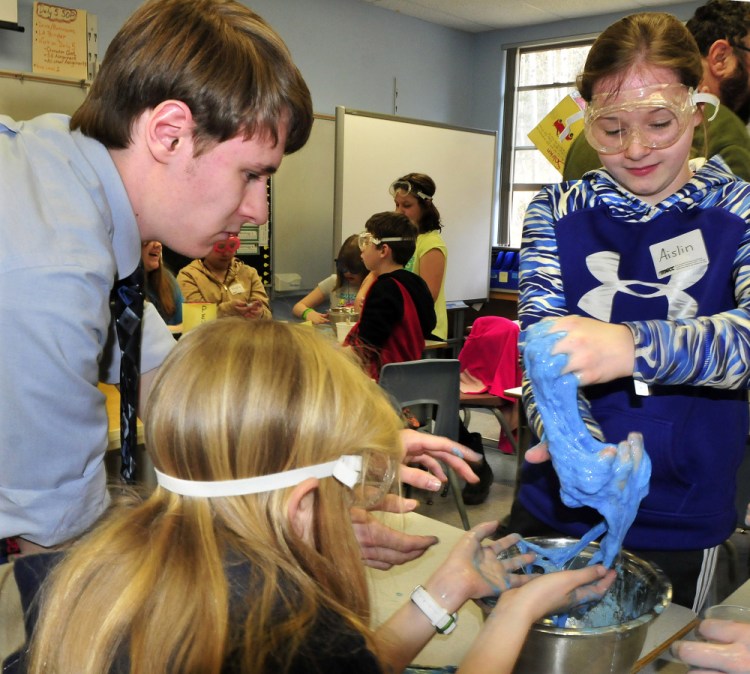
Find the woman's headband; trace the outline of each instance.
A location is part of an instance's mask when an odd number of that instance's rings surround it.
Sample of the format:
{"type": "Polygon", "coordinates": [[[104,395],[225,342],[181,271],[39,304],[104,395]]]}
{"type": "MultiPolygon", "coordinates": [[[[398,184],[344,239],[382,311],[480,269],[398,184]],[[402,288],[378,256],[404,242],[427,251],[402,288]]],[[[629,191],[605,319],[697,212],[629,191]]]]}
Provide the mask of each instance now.
{"type": "Polygon", "coordinates": [[[424,200],[433,200],[432,196],[426,194],[418,185],[407,180],[397,180],[393,182],[389,188],[389,193],[394,197],[401,192],[405,194],[412,194],[424,200]]]}

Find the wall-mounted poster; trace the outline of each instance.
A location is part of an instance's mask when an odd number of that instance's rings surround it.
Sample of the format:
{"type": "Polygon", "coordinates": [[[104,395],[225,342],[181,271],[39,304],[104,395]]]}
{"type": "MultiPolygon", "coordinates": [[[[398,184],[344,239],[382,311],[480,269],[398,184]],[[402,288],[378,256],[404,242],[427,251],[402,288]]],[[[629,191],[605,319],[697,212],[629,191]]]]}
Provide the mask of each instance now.
{"type": "Polygon", "coordinates": [[[88,75],[87,48],[87,13],[83,10],[62,7],[41,2],[34,2],[33,13],[32,67],[33,73],[43,73],[85,81],[88,75]]]}

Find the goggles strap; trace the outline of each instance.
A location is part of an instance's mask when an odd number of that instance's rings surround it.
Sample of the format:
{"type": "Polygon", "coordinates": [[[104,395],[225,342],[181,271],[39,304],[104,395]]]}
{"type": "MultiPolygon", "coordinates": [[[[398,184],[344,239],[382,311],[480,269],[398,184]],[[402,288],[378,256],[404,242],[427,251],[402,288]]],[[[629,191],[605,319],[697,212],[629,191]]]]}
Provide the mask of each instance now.
{"type": "Polygon", "coordinates": [[[580,110],[575,113],[567,118],[565,123],[565,127],[558,137],[560,142],[562,142],[569,135],[571,126],[577,121],[584,117],[584,110],[580,110]]]}
{"type": "Polygon", "coordinates": [[[715,107],[713,113],[706,121],[712,121],[718,113],[720,102],[717,96],[704,92],[692,93],[692,100],[694,104],[701,103],[707,103],[715,107]]]}
{"type": "Polygon", "coordinates": [[[407,194],[411,193],[422,199],[427,201],[432,200],[432,197],[419,190],[417,187],[410,182],[405,180],[394,181],[390,187],[389,191],[393,197],[398,192],[404,192],[407,194]],[[404,189],[405,186],[408,189],[404,189]]]}
{"type": "Polygon", "coordinates": [[[262,493],[295,486],[310,477],[323,478],[332,476],[350,489],[358,482],[362,467],[362,457],[358,455],[343,455],[337,460],[273,474],[241,479],[218,481],[192,481],[173,477],[156,470],[157,484],[170,492],[186,496],[210,498],[262,493]]]}

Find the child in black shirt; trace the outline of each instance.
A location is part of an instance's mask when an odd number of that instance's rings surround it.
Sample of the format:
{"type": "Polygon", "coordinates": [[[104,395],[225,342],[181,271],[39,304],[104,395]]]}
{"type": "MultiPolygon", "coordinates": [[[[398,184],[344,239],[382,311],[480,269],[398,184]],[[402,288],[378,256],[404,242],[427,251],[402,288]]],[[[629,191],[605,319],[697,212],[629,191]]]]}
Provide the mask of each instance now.
{"type": "Polygon", "coordinates": [[[359,320],[347,337],[344,344],[352,347],[364,362],[370,375],[377,380],[382,366],[390,362],[402,362],[421,358],[426,339],[431,335],[436,323],[434,304],[429,289],[421,277],[405,270],[404,266],[413,255],[416,245],[417,230],[405,215],[395,212],[384,212],[373,215],[366,223],[366,231],[360,235],[359,242],[364,264],[377,278],[366,295],[359,320]]]}

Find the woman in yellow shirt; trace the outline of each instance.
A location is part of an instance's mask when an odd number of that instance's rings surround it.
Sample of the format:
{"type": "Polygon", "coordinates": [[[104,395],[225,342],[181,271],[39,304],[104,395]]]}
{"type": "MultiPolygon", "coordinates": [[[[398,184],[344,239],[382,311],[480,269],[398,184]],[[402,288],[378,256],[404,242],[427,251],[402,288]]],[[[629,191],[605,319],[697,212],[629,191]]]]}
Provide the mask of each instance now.
{"type": "MultiPolygon", "coordinates": [[[[439,212],[433,202],[436,186],[433,180],[428,175],[419,173],[409,173],[394,181],[388,190],[393,197],[396,211],[404,214],[418,227],[419,233],[415,254],[405,267],[408,271],[416,272],[426,283],[434,300],[437,323],[433,333],[434,338],[443,340],[447,339],[448,326],[445,296],[445,278],[447,266],[447,247],[441,235],[442,225],[439,212]]],[[[373,280],[369,277],[363,282],[357,297],[357,302],[360,306],[373,280]]]]}

